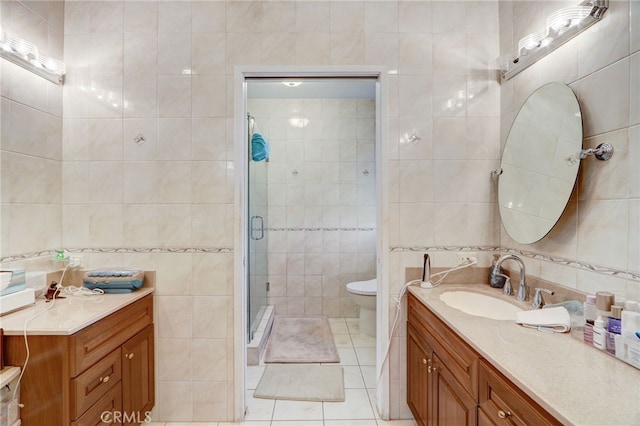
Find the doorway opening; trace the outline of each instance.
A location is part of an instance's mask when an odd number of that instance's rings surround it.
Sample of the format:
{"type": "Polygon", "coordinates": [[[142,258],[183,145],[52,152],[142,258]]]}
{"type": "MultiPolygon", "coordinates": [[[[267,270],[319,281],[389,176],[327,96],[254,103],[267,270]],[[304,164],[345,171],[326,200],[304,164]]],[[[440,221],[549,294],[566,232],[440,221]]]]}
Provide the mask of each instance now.
{"type": "MultiPolygon", "coordinates": [[[[260,350],[266,342],[273,315],[327,316],[336,335],[359,331],[357,302],[345,288],[349,282],[373,280],[376,291],[374,295],[378,330],[388,325],[388,313],[382,310],[387,296],[382,283],[384,264],[381,247],[387,233],[378,226],[383,217],[382,172],[383,147],[380,141],[382,132],[381,72],[345,72],[309,73],[248,71],[237,74],[236,87],[242,94],[236,105],[236,176],[238,180],[239,230],[236,259],[236,289],[242,297],[236,297],[236,309],[240,306],[242,338],[236,337],[236,346],[243,354],[241,365],[236,365],[236,378],[249,389],[259,374],[247,371],[247,364],[260,365],[260,350]]],[[[379,412],[384,413],[386,389],[375,389],[380,370],[377,353],[387,344],[388,336],[377,339],[375,334],[365,348],[354,348],[367,363],[369,393],[377,396],[379,412]]],[[[252,395],[238,392],[235,399],[245,408],[252,395]]]]}

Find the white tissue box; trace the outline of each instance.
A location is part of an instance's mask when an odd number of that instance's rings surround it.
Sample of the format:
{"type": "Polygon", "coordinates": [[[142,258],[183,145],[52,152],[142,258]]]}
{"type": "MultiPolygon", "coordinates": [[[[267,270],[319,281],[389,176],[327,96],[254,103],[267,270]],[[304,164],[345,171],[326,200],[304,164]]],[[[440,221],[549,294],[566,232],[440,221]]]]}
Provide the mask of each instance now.
{"type": "Polygon", "coordinates": [[[634,339],[630,338],[620,335],[616,335],[615,343],[615,356],[636,368],[640,369],[640,339],[634,336],[634,339]]]}

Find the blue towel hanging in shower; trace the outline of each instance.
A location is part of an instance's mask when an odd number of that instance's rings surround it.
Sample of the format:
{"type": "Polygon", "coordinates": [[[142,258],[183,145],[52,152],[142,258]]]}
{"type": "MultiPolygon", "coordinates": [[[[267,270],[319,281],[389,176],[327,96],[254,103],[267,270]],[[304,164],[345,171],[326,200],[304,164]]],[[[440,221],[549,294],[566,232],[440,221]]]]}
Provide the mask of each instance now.
{"type": "Polygon", "coordinates": [[[253,161],[261,161],[269,158],[270,150],[270,146],[269,144],[260,133],[254,133],[251,140],[251,153],[253,161]]]}

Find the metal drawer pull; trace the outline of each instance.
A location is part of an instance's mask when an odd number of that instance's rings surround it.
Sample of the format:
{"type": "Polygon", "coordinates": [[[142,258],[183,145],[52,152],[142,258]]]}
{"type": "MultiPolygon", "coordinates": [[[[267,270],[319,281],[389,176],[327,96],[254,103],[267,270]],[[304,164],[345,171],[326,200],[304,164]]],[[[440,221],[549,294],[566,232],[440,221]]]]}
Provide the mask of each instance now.
{"type": "Polygon", "coordinates": [[[422,360],[423,364],[427,364],[427,360],[425,359],[422,360]]]}
{"type": "Polygon", "coordinates": [[[104,376],[106,377],[102,377],[99,379],[100,383],[105,383],[109,382],[110,378],[110,376],[104,376]]]}
{"type": "Polygon", "coordinates": [[[129,360],[133,358],[134,357],[134,353],[131,353],[124,356],[129,359],[129,360]]]}
{"type": "Polygon", "coordinates": [[[506,412],[502,410],[499,410],[498,413],[498,417],[502,419],[504,419],[512,415],[511,414],[509,411],[506,412]]]}

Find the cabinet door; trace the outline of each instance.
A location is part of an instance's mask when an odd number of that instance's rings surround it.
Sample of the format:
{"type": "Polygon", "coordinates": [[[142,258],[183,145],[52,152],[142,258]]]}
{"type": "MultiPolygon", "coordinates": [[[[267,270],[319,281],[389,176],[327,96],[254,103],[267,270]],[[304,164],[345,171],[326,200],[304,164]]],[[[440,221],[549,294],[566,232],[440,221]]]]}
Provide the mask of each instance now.
{"type": "Polygon", "coordinates": [[[479,369],[479,406],[484,415],[494,424],[523,426],[530,425],[534,426],[551,425],[560,425],[561,423],[554,418],[486,361],[482,360],[479,369]]]}
{"type": "Polygon", "coordinates": [[[430,406],[430,384],[428,371],[431,361],[431,356],[432,352],[428,345],[418,335],[414,328],[408,323],[407,350],[407,402],[412,412],[417,423],[424,426],[432,423],[429,418],[430,406]]]}
{"type": "Polygon", "coordinates": [[[475,426],[477,423],[477,406],[476,402],[456,379],[453,375],[444,365],[437,355],[433,354],[432,378],[434,399],[433,414],[436,425],[460,425],[475,426]]]}
{"type": "Polygon", "coordinates": [[[155,403],[154,364],[154,337],[153,324],[151,324],[122,345],[122,388],[124,424],[129,425],[135,425],[144,422],[147,415],[152,409],[155,403]]]}

